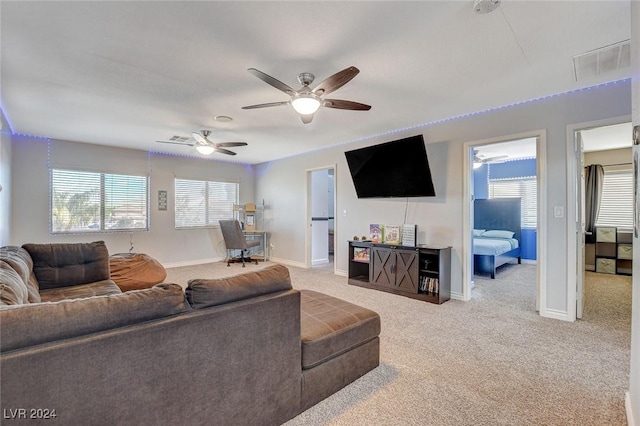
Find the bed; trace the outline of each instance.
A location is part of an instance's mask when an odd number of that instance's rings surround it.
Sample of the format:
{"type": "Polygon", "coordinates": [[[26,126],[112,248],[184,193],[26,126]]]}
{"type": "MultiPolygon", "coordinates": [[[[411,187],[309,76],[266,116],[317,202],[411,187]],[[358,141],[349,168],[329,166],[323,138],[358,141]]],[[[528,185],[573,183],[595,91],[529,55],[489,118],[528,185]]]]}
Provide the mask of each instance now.
{"type": "Polygon", "coordinates": [[[521,198],[496,198],[496,199],[474,200],[474,232],[473,242],[474,264],[474,274],[490,274],[491,278],[495,279],[497,268],[507,263],[515,261],[519,264],[521,263],[521,250],[520,246],[521,230],[521,198]]]}

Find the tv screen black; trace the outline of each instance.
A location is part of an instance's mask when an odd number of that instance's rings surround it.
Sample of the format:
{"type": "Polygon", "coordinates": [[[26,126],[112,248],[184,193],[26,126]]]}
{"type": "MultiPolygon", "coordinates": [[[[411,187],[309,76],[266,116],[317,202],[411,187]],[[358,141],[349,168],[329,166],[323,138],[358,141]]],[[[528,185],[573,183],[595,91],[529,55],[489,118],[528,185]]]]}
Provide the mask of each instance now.
{"type": "Polygon", "coordinates": [[[422,197],[435,196],[435,192],[423,137],[422,135],[415,136],[345,152],[345,155],[358,198],[407,197],[422,197]]]}

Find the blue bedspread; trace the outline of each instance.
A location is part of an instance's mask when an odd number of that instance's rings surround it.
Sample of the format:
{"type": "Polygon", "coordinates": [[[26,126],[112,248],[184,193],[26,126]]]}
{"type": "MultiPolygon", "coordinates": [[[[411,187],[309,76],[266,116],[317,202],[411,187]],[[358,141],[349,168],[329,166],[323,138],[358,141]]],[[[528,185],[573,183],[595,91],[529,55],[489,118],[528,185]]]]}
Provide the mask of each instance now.
{"type": "Polygon", "coordinates": [[[481,255],[499,255],[512,250],[518,247],[518,239],[491,238],[475,237],[473,240],[473,253],[481,255]]]}

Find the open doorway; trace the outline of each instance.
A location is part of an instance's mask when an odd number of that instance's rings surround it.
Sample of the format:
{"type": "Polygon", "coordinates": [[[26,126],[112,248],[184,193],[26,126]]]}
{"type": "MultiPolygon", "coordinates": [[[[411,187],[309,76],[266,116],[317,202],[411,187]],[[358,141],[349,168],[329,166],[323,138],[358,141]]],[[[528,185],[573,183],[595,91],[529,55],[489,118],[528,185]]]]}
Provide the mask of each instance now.
{"type": "Polygon", "coordinates": [[[534,310],[536,305],[537,221],[537,137],[530,137],[477,146],[473,146],[473,205],[470,209],[473,213],[473,248],[474,268],[472,298],[478,297],[496,300],[509,304],[521,303],[523,310],[534,310]]]}
{"type": "Polygon", "coordinates": [[[307,267],[321,267],[334,268],[335,222],[335,165],[307,170],[307,190],[308,232],[307,236],[308,240],[307,267]]]}
{"type": "Polygon", "coordinates": [[[633,179],[631,137],[631,121],[626,119],[618,119],[607,122],[584,124],[573,129],[572,136],[575,155],[569,156],[569,168],[575,172],[575,195],[575,200],[569,200],[569,205],[574,205],[576,210],[575,237],[573,247],[576,251],[576,318],[598,323],[606,323],[613,327],[629,325],[631,309],[633,218],[633,179]]]}

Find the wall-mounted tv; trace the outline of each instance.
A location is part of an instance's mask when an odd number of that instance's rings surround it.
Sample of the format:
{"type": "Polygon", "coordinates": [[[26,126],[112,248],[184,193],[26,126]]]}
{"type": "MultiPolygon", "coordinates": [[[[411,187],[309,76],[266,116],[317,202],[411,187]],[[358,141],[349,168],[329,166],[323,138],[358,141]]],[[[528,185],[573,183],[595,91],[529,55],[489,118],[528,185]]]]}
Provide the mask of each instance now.
{"type": "Polygon", "coordinates": [[[428,197],[435,196],[435,192],[423,137],[422,134],[402,139],[345,152],[346,159],[358,198],[407,197],[428,197]]]}

